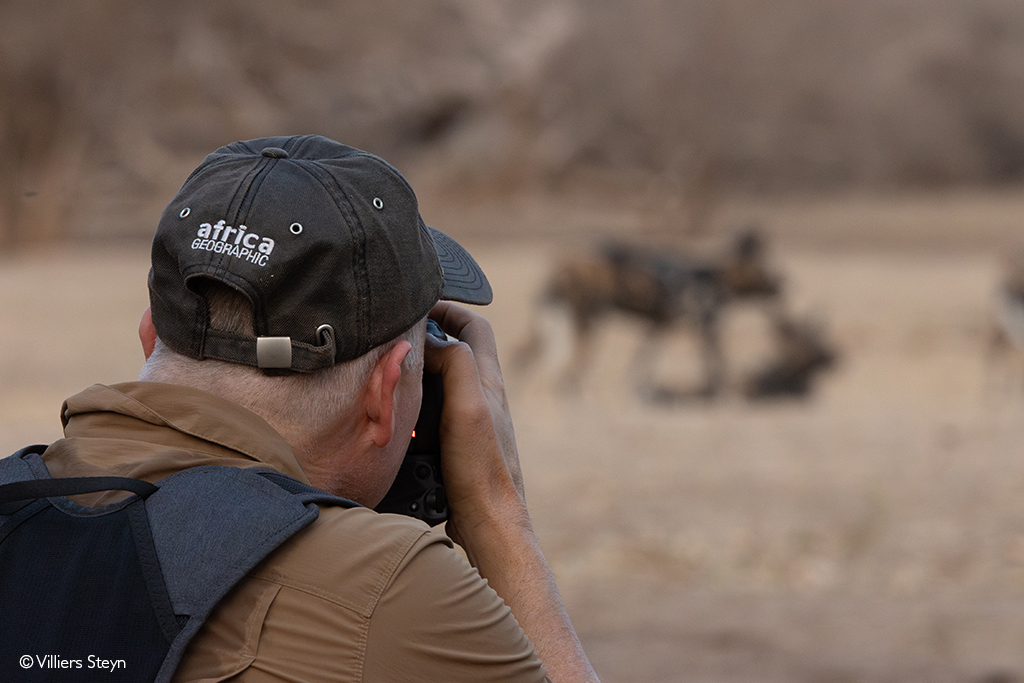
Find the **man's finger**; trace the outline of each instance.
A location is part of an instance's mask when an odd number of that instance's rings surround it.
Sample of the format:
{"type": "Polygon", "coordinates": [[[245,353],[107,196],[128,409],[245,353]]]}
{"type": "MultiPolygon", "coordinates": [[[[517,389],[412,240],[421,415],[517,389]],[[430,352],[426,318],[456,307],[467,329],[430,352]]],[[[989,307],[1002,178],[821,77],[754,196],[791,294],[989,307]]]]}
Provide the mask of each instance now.
{"type": "Polygon", "coordinates": [[[466,343],[458,341],[443,341],[427,334],[424,362],[424,371],[442,376],[446,392],[445,404],[456,398],[469,396],[473,400],[484,400],[481,388],[481,383],[473,349],[466,343]]]}
{"type": "Polygon", "coordinates": [[[493,330],[487,320],[482,316],[463,307],[447,302],[438,302],[428,316],[437,321],[446,333],[467,343],[473,350],[481,375],[492,373],[497,377],[501,376],[493,330]]]}

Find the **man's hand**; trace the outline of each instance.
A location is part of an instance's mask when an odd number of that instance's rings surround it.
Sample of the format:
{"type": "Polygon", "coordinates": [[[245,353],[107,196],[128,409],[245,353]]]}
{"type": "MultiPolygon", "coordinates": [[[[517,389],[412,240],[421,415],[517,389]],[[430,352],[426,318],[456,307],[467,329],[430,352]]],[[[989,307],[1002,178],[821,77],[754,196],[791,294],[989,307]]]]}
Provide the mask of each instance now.
{"type": "Polygon", "coordinates": [[[445,342],[426,335],[425,370],[442,376],[445,395],[441,421],[442,474],[449,504],[448,535],[463,547],[470,561],[510,608],[534,646],[552,681],[559,683],[597,681],[563,605],[551,571],[535,537],[526,506],[522,476],[492,329],[484,317],[458,306],[441,301],[429,314],[448,335],[460,341],[445,342]]]}
{"type": "Polygon", "coordinates": [[[458,342],[443,342],[428,335],[424,370],[443,376],[445,396],[441,427],[443,477],[450,510],[450,518],[446,530],[450,537],[464,547],[474,563],[475,542],[486,543],[497,527],[514,524],[531,533],[512,421],[504,389],[493,333],[487,320],[473,311],[441,301],[429,314],[448,335],[457,338],[458,342]]]}

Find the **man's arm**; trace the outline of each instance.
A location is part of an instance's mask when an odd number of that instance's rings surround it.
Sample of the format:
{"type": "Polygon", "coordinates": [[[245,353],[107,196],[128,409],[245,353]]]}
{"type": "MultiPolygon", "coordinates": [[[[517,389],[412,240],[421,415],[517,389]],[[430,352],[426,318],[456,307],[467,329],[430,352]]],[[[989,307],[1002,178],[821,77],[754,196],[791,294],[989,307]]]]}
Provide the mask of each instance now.
{"type": "Polygon", "coordinates": [[[584,652],[559,595],[552,572],[541,551],[529,517],[513,428],[491,328],[485,318],[464,308],[441,301],[429,314],[456,342],[442,342],[427,335],[426,370],[443,376],[445,397],[441,428],[443,476],[451,514],[445,531],[464,548],[470,561],[508,606],[533,644],[552,681],[559,683],[598,680],[584,652]]]}

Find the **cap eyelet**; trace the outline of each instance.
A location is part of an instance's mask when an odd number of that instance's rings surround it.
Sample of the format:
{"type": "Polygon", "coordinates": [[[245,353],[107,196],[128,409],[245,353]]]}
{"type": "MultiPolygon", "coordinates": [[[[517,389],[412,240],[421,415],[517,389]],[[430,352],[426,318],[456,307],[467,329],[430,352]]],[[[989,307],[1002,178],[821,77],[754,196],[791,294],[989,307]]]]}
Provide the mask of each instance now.
{"type": "Polygon", "coordinates": [[[295,235],[300,235],[303,231],[303,227],[300,223],[295,223],[291,224],[289,228],[290,232],[295,235]]]}
{"type": "Polygon", "coordinates": [[[316,333],[317,341],[323,345],[329,347],[329,352],[332,362],[336,354],[336,341],[334,329],[330,324],[322,324],[317,328],[316,333]]]}
{"type": "Polygon", "coordinates": [[[384,205],[383,201],[378,197],[375,197],[372,202],[374,207],[379,210],[383,209],[384,205]]]}
{"type": "Polygon", "coordinates": [[[191,211],[190,207],[184,207],[179,214],[180,219],[181,218],[185,218],[189,215],[191,211]]]}

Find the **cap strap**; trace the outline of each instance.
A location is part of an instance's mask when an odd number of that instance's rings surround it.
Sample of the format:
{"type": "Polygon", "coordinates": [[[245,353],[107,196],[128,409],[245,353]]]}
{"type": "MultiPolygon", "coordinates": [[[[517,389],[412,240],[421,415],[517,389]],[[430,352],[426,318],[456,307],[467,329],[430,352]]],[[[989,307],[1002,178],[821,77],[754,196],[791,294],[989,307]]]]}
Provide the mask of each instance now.
{"type": "Polygon", "coordinates": [[[333,335],[321,333],[322,345],[316,346],[297,341],[288,337],[262,337],[258,338],[241,336],[219,331],[208,330],[202,352],[202,357],[222,360],[272,370],[289,370],[297,372],[311,372],[332,366],[335,362],[335,346],[333,335]]]}

